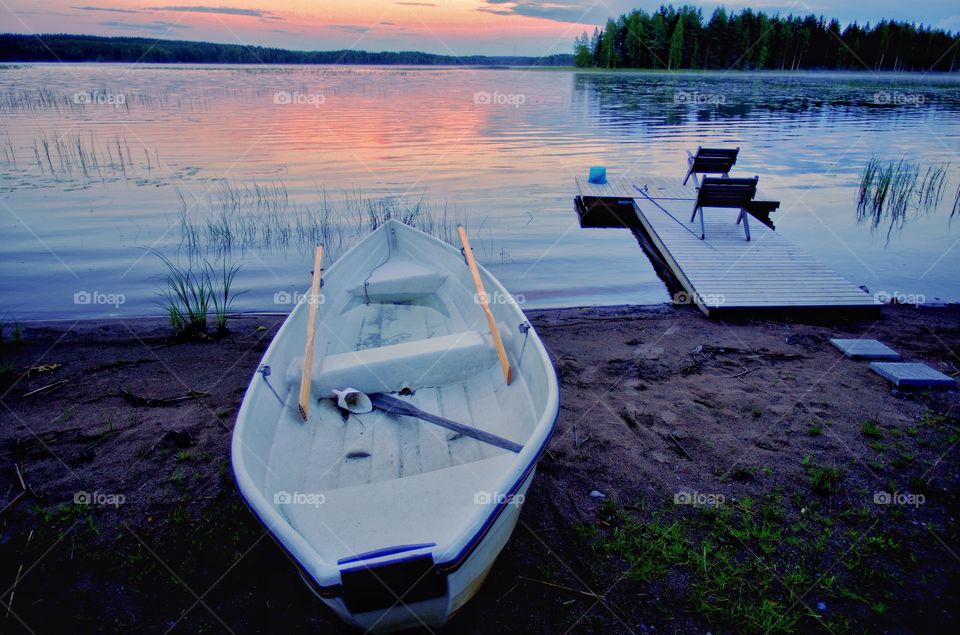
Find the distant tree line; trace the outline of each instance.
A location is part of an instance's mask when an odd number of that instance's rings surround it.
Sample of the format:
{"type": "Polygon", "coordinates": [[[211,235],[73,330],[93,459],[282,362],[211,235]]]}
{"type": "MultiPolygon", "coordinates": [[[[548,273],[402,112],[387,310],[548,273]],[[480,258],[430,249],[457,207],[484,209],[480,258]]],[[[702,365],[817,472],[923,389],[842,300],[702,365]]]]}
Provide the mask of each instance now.
{"type": "Polygon", "coordinates": [[[958,38],[950,32],[905,22],[883,20],[873,26],[854,23],[844,27],[835,19],[828,21],[815,15],[783,17],[745,9],[738,13],[717,8],[707,22],[699,8],[684,5],[677,10],[671,5],[650,13],[638,9],[608,21],[603,29],[597,28],[591,37],[586,32],[575,40],[574,63],[580,67],[662,69],[719,69],[766,70],[828,69],[890,71],[952,71],[960,69],[958,38]]]}
{"type": "Polygon", "coordinates": [[[508,56],[468,56],[460,57],[412,51],[396,52],[372,52],[353,50],[327,51],[298,51],[266,47],[127,37],[108,37],[62,34],[44,35],[0,34],[0,62],[115,62],[261,64],[377,64],[501,66],[572,66],[572,56],[568,54],[551,55],[542,57],[508,56]]]}

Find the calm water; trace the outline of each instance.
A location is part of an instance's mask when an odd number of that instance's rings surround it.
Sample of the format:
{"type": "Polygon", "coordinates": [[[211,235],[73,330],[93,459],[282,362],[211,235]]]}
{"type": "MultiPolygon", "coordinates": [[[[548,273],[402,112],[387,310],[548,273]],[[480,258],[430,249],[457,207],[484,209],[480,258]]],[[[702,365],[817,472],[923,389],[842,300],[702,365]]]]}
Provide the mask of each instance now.
{"type": "Polygon", "coordinates": [[[466,220],[481,261],[530,307],[665,302],[669,295],[630,234],[623,230],[582,230],[572,209],[573,177],[599,163],[615,174],[633,171],[681,178],[687,148],[717,144],[742,146],[738,172],[761,175],[761,189],[783,201],[775,218],[778,230],[851,280],[877,291],[959,302],[960,230],[948,221],[960,174],[960,81],[956,78],[873,77],[869,75],[735,75],[599,74],[545,71],[365,68],[139,67],[104,65],[30,65],[0,69],[0,259],[0,318],[12,319],[154,314],[164,268],[154,251],[185,262],[200,257],[243,265],[235,287],[250,290],[236,300],[240,310],[287,311],[289,293],[309,286],[309,222],[326,212],[341,227],[331,250],[346,248],[356,230],[359,199],[384,199],[398,207],[417,205],[440,224],[466,220]],[[905,156],[926,166],[951,162],[942,205],[931,212],[919,212],[889,239],[855,222],[859,173],[873,155],[886,160],[905,156]],[[213,228],[225,213],[235,224],[229,246],[213,228]]]}

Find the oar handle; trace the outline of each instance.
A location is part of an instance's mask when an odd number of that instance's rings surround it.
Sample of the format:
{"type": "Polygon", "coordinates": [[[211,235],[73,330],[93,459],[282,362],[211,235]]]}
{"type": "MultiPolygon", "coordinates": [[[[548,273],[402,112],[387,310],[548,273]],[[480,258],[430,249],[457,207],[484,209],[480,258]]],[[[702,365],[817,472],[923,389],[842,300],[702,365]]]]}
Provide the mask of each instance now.
{"type": "Polygon", "coordinates": [[[299,411],[303,420],[307,421],[310,396],[310,387],[314,353],[315,328],[317,314],[319,285],[322,273],[321,269],[323,257],[323,246],[316,246],[311,291],[309,299],[307,331],[305,353],[299,393],[299,411]]]}
{"type": "Polygon", "coordinates": [[[503,449],[518,453],[523,449],[522,445],[498,435],[447,419],[443,417],[424,411],[409,403],[382,393],[376,393],[368,395],[373,406],[382,410],[389,414],[396,414],[414,417],[503,449]]]}
{"type": "Polygon", "coordinates": [[[491,334],[507,386],[512,382],[512,373],[508,357],[503,344],[496,321],[489,306],[488,299],[464,226],[458,225],[458,231],[460,239],[463,245],[464,255],[471,273],[478,296],[478,301],[486,317],[491,334]]]}

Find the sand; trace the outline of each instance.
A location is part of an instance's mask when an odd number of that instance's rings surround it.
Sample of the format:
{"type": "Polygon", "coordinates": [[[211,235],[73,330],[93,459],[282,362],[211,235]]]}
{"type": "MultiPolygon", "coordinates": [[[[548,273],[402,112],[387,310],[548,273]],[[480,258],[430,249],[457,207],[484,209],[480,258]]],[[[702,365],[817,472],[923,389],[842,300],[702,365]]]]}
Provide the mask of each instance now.
{"type": "MultiPolygon", "coordinates": [[[[805,559],[800,529],[825,536],[801,598],[771,587],[767,608],[801,620],[774,624],[780,630],[921,632],[956,620],[960,541],[956,526],[958,479],[958,392],[897,390],[859,361],[845,359],[828,341],[830,337],[876,337],[914,360],[956,377],[960,368],[960,307],[885,307],[880,320],[803,323],[785,319],[724,321],[706,318],[694,309],[663,306],[548,310],[527,312],[554,357],[561,383],[561,417],[512,538],[480,593],[450,624],[451,632],[727,632],[758,629],[736,615],[688,558],[642,580],[630,573],[630,555],[608,547],[627,516],[640,523],[679,522],[686,543],[702,546],[710,510],[675,504],[675,500],[723,501],[734,523],[756,501],[777,496],[776,550],[757,554],[783,577],[805,559]],[[873,502],[878,491],[923,494],[922,505],[884,505],[873,502]],[[810,487],[817,469],[836,468],[838,476],[824,488],[810,487]],[[703,588],[718,608],[705,608],[703,588]]],[[[11,341],[8,328],[0,359],[14,366],[0,378],[0,505],[10,505],[0,516],[0,622],[3,632],[93,631],[276,632],[322,628],[327,632],[349,631],[302,585],[290,563],[239,500],[229,467],[230,434],[243,391],[283,317],[234,318],[227,337],[174,344],[160,319],[27,325],[22,342],[11,341]]],[[[748,536],[736,549],[766,548],[748,536]]]]}

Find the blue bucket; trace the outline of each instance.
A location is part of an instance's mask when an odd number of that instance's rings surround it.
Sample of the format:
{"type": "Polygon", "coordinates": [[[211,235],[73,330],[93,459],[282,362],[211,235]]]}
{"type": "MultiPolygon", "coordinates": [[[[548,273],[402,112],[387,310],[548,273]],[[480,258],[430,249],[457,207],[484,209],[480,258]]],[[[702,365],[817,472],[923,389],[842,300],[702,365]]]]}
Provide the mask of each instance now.
{"type": "Polygon", "coordinates": [[[589,175],[588,179],[589,183],[598,184],[603,184],[607,183],[606,174],[606,168],[602,166],[594,166],[589,168],[589,175]]]}

